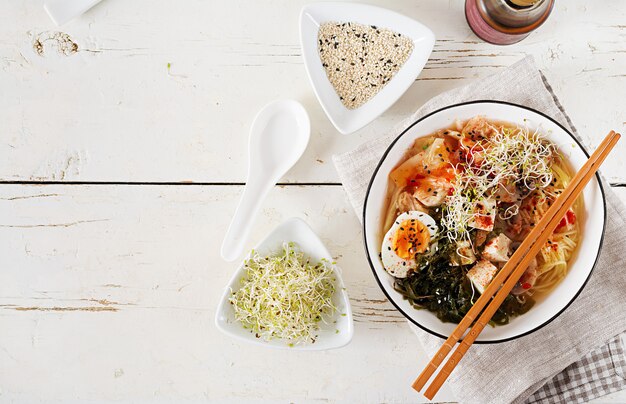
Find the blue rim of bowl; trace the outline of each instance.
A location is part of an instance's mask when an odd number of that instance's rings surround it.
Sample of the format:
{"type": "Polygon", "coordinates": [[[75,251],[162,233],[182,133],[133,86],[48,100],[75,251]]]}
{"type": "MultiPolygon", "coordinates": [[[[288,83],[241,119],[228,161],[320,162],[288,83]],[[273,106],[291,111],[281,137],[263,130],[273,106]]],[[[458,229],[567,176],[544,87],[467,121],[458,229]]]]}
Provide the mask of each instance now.
{"type": "MultiPolygon", "coordinates": [[[[363,237],[364,245],[369,266],[380,288],[386,297],[399,312],[409,321],[421,329],[429,333],[442,339],[446,340],[448,336],[440,334],[422,325],[410,317],[394,300],[387,292],[384,287],[374,268],[370,252],[367,246],[366,221],[366,217],[367,205],[372,185],[384,160],[398,140],[417,124],[431,116],[445,110],[465,105],[485,103],[508,105],[526,110],[537,114],[545,118],[558,126],[574,140],[588,159],[590,156],[580,141],[566,128],[554,119],[543,113],[534,109],[524,106],[504,101],[492,100],[474,100],[450,105],[429,113],[411,124],[398,135],[387,148],[378,163],[369,182],[366,192],[363,209],[363,237]]],[[[578,297],[587,284],[597,265],[600,254],[603,246],[606,226],[607,212],[605,193],[601,178],[597,172],[595,176],[598,182],[602,198],[603,212],[603,217],[602,230],[599,244],[595,259],[591,269],[587,277],[580,288],[569,302],[558,312],[552,317],[540,325],[526,332],[508,338],[485,341],[474,341],[475,344],[493,344],[511,341],[531,334],[547,325],[562,314],[578,297]]]]}

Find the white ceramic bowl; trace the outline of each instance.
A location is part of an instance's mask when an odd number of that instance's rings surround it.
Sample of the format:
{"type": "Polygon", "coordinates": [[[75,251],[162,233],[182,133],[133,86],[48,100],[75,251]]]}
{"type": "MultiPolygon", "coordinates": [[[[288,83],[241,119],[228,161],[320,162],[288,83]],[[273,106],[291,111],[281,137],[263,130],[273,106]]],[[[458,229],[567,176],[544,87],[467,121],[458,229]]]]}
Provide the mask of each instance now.
{"type": "Polygon", "coordinates": [[[353,3],[331,3],[324,2],[305,5],[300,14],[300,41],[306,69],[315,93],[323,109],[337,130],[343,134],[351,133],[370,123],[396,102],[415,80],[425,65],[433,49],[435,38],[433,33],[424,25],[398,13],[386,9],[368,5],[353,3]],[[326,75],[318,51],[318,33],[320,24],[326,22],[354,22],[367,25],[374,25],[392,30],[412,39],[415,47],[409,58],[391,80],[368,102],[356,109],[350,110],[343,105],[326,75]]]}
{"type": "MultiPolygon", "coordinates": [[[[414,123],[395,139],[384,154],[373,175],[366,195],[363,220],[365,244],[370,265],[379,284],[386,296],[407,319],[427,332],[445,339],[454,330],[455,324],[442,322],[433,313],[426,310],[417,310],[393,288],[393,278],[385,271],[379,258],[381,234],[381,223],[389,174],[416,138],[425,136],[450,125],[457,119],[465,120],[477,115],[527,126],[532,129],[537,128],[551,141],[556,144],[575,170],[579,170],[588,157],[581,144],[564,128],[555,121],[539,112],[512,104],[495,101],[476,101],[451,106],[435,111],[414,123]]],[[[491,343],[507,341],[530,333],[549,323],[567,308],[581,292],[592,272],[601,248],[605,225],[606,211],[603,191],[598,175],[587,186],[583,192],[584,204],[584,216],[578,219],[582,224],[582,237],[576,253],[570,262],[568,275],[544,298],[525,314],[512,319],[509,324],[496,327],[486,327],[478,338],[476,342],[491,343]]]]}
{"type": "MultiPolygon", "coordinates": [[[[228,300],[232,292],[240,289],[240,281],[245,274],[244,262],[249,258],[249,254],[233,276],[225,289],[216,313],[216,327],[226,334],[240,340],[263,346],[295,350],[324,350],[342,347],[350,342],[354,332],[351,308],[339,268],[335,266],[336,282],[336,290],[333,301],[338,310],[328,325],[322,323],[318,338],[315,343],[298,344],[290,348],[284,340],[272,340],[268,341],[258,338],[236,321],[234,311],[228,300]]],[[[255,248],[261,255],[272,254],[280,251],[284,242],[296,242],[303,252],[315,262],[325,259],[332,262],[332,257],[320,239],[305,222],[297,218],[291,218],[284,222],[275,229],[261,242],[255,248]]]]}

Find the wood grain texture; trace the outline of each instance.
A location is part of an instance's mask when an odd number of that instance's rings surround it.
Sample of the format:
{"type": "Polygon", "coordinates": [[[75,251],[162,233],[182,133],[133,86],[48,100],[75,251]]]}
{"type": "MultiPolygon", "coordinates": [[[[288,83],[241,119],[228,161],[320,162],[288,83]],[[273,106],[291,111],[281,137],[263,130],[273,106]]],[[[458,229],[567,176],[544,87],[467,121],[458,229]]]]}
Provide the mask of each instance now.
{"type": "MultiPolygon", "coordinates": [[[[108,0],[61,28],[55,28],[37,2],[1,2],[0,11],[5,23],[0,24],[0,85],[4,96],[0,98],[0,180],[156,181],[245,182],[248,127],[254,115],[263,105],[276,98],[296,98],[306,106],[313,122],[311,142],[306,154],[284,180],[292,182],[338,182],[330,156],[380,135],[434,95],[500,70],[528,54],[534,55],[588,144],[594,146],[596,133],[607,133],[610,128],[624,132],[625,122],[620,100],[626,89],[625,9],[621,3],[608,0],[592,3],[578,1],[558,2],[553,15],[543,27],[519,44],[501,48],[479,41],[465,24],[462,1],[422,0],[418,2],[392,1],[378,3],[424,22],[436,33],[437,41],[431,59],[415,84],[385,115],[355,134],[340,137],[324,115],[312,92],[301,60],[298,37],[298,14],[303,1],[267,1],[261,6],[255,1],[192,1],[171,11],[172,3],[161,0],[108,0]]],[[[624,164],[615,159],[605,171],[612,182],[626,182],[624,164]]]]}
{"type": "Polygon", "coordinates": [[[219,296],[237,264],[224,264],[218,256],[222,236],[242,187],[136,186],[1,186],[0,191],[0,330],[0,400],[73,399],[210,399],[216,401],[259,398],[284,401],[313,402],[329,400],[393,402],[416,399],[407,383],[415,369],[415,362],[423,353],[400,314],[393,309],[376,284],[362,252],[360,227],[340,187],[276,187],[264,205],[262,217],[254,227],[253,240],[258,240],[288,216],[300,216],[312,225],[341,265],[356,319],[355,339],[346,349],[317,353],[267,350],[234,341],[218,332],[213,323],[219,296]],[[369,389],[363,389],[361,381],[368,380],[369,389]]]}
{"type": "MultiPolygon", "coordinates": [[[[265,350],[232,340],[218,332],[212,323],[219,296],[237,264],[221,262],[218,255],[222,236],[242,187],[222,186],[82,186],[57,185],[41,186],[1,185],[0,194],[0,330],[0,401],[68,400],[73,399],[128,400],[206,399],[221,402],[256,399],[304,402],[417,402],[421,399],[409,388],[413,375],[427,359],[401,315],[394,310],[376,284],[363,254],[360,226],[339,186],[276,187],[269,195],[251,239],[258,240],[287,217],[298,216],[306,220],[321,237],[342,268],[355,317],[355,338],[349,346],[333,351],[314,353],[265,350]]],[[[443,401],[454,400],[448,391],[442,390],[436,399],[443,401]]],[[[618,188],[619,195],[626,201],[626,189],[618,188]]]]}
{"type": "MultiPolygon", "coordinates": [[[[0,402],[21,402],[93,400],[253,402],[420,402],[409,386],[425,357],[415,337],[376,285],[363,253],[360,228],[341,187],[317,184],[338,182],[330,157],[379,135],[436,94],[500,70],[528,54],[533,54],[588,144],[592,146],[611,128],[623,132],[626,124],[621,101],[626,86],[625,7],[618,1],[560,1],[547,24],[518,45],[498,48],[478,41],[464,22],[462,0],[372,1],[427,23],[438,38],[432,57],[417,81],[386,114],[355,134],[343,137],[334,130],[314,98],[302,64],[297,33],[297,16],[304,1],[187,1],[178,5],[162,0],[106,0],[63,28],[55,28],[38,1],[0,2],[0,331],[0,402]],[[294,98],[304,103],[313,121],[311,142],[303,158],[282,181],[304,185],[276,186],[265,203],[248,248],[288,216],[300,216],[313,226],[341,265],[353,308],[356,328],[353,343],[339,350],[313,354],[258,349],[222,336],[212,324],[219,296],[235,266],[219,259],[219,247],[245,181],[247,130],[258,108],[276,98],[294,98]]],[[[624,162],[614,158],[604,172],[613,183],[626,183],[624,162]]],[[[625,402],[626,393],[617,393],[599,402],[625,402]]],[[[447,389],[436,397],[441,401],[455,400],[447,389]]],[[[626,202],[626,188],[615,189],[626,202]]]]}

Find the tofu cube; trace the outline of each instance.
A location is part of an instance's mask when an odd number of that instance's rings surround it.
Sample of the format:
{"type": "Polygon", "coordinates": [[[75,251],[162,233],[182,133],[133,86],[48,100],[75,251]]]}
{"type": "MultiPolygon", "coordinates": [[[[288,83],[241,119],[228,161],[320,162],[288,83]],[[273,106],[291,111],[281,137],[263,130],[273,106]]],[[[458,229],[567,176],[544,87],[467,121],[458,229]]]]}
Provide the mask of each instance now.
{"type": "Polygon", "coordinates": [[[469,241],[465,240],[456,243],[457,248],[455,252],[453,252],[451,259],[451,265],[455,266],[472,264],[476,261],[476,257],[469,241]]]}
{"type": "Polygon", "coordinates": [[[482,294],[494,277],[497,271],[497,269],[492,263],[484,259],[479,261],[468,271],[467,276],[470,280],[476,289],[482,294]]]}
{"type": "Polygon", "coordinates": [[[475,243],[476,246],[480,246],[485,243],[486,240],[489,233],[488,231],[481,230],[477,230],[474,243],[475,243]]]}
{"type": "Polygon", "coordinates": [[[482,254],[483,258],[493,262],[505,262],[509,260],[509,256],[511,245],[512,240],[502,233],[500,235],[489,240],[486,244],[482,254]]]}
{"type": "Polygon", "coordinates": [[[485,199],[480,201],[476,202],[474,209],[474,215],[469,222],[469,226],[478,229],[488,231],[492,231],[494,227],[496,211],[496,201],[489,199],[485,199]]]}

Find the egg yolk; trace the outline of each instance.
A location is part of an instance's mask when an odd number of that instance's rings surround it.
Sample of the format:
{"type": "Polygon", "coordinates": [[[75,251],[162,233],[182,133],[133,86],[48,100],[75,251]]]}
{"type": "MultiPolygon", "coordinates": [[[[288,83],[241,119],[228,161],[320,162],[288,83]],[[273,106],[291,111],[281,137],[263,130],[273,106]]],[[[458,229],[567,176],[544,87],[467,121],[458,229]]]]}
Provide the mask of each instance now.
{"type": "Polygon", "coordinates": [[[427,227],[420,221],[416,219],[409,219],[401,222],[392,239],[392,247],[395,253],[401,258],[406,260],[413,259],[415,254],[425,252],[428,248],[430,241],[430,234],[427,227]]]}

